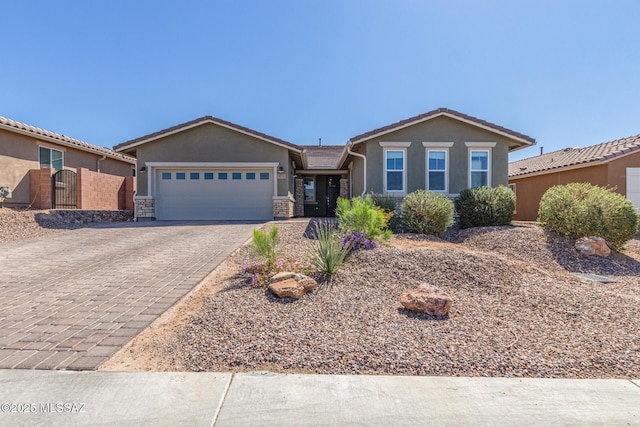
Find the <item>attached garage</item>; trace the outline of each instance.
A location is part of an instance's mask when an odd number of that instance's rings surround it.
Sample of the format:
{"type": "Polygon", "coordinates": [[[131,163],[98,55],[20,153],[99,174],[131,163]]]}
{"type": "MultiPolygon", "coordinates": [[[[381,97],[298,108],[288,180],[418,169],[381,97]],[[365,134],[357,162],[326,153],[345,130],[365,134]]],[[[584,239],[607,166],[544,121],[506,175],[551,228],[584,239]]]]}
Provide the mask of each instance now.
{"type": "Polygon", "coordinates": [[[305,161],[304,148],[288,142],[233,123],[210,116],[206,116],[120,144],[115,150],[134,156],[137,162],[137,186],[134,198],[136,220],[221,220],[264,221],[294,217],[295,170],[303,168],[305,161]]]}
{"type": "Polygon", "coordinates": [[[269,220],[273,218],[273,198],[275,190],[275,165],[256,164],[240,167],[227,166],[219,167],[170,167],[166,166],[154,167],[155,199],[156,219],[161,220],[269,220]]]}

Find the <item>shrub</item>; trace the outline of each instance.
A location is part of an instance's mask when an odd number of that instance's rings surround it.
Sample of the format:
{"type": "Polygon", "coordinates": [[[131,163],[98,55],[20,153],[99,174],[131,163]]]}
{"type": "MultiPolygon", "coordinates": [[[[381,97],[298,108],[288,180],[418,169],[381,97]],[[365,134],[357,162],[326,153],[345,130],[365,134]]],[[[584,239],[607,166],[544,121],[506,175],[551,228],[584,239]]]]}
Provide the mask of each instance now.
{"type": "Polygon", "coordinates": [[[546,191],[541,200],[538,213],[538,220],[545,229],[553,230],[573,238],[596,236],[604,238],[609,246],[618,251],[626,242],[634,237],[638,229],[638,216],[632,203],[622,195],[616,193],[611,189],[595,186],[588,183],[570,183],[572,184],[555,186],[546,191]]]}
{"type": "Polygon", "coordinates": [[[404,225],[408,231],[421,234],[440,235],[446,231],[448,227],[453,224],[453,202],[445,195],[424,190],[418,190],[406,196],[402,209],[402,216],[404,225]]]}
{"type": "Polygon", "coordinates": [[[386,195],[377,195],[372,193],[371,196],[374,204],[380,208],[385,212],[388,228],[394,231],[396,231],[401,227],[402,223],[401,215],[396,209],[396,198],[386,195]]]}
{"type": "Polygon", "coordinates": [[[344,262],[349,251],[349,247],[343,245],[332,226],[326,223],[316,223],[316,230],[317,244],[313,247],[309,256],[309,262],[321,275],[330,276],[337,272],[344,262]]]}
{"type": "Polygon", "coordinates": [[[363,233],[366,238],[373,240],[387,240],[391,235],[391,231],[387,229],[388,216],[386,216],[383,209],[375,205],[370,195],[363,197],[358,197],[351,200],[340,198],[337,201],[336,216],[338,220],[339,229],[342,234],[356,233],[359,232],[363,233]]]}
{"type": "Polygon", "coordinates": [[[372,249],[377,248],[381,246],[378,242],[371,240],[365,237],[363,233],[359,232],[355,233],[351,233],[344,236],[340,239],[342,246],[349,252],[362,249],[372,249]]]}
{"type": "Polygon", "coordinates": [[[277,244],[279,241],[279,230],[277,226],[273,225],[268,233],[255,229],[253,231],[252,252],[256,255],[263,258],[268,265],[274,264],[281,251],[276,248],[277,244]]]}
{"type": "Polygon", "coordinates": [[[272,264],[264,263],[251,264],[244,267],[244,272],[251,274],[251,285],[256,286],[267,286],[273,276],[280,272],[291,272],[309,275],[311,271],[311,265],[297,261],[292,257],[287,257],[285,258],[281,258],[272,264]]]}
{"type": "Polygon", "coordinates": [[[485,226],[496,226],[509,225],[513,217],[516,199],[513,191],[505,186],[501,186],[492,188],[484,187],[479,187],[462,190],[455,202],[456,210],[459,216],[460,228],[465,228],[485,226]]]}

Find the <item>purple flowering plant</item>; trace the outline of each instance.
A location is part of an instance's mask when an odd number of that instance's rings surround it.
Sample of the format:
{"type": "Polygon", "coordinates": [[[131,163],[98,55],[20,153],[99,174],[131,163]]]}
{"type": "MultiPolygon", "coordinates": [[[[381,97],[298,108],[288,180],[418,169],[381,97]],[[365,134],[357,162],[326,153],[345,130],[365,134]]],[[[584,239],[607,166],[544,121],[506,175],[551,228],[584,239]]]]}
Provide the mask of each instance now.
{"type": "Polygon", "coordinates": [[[273,263],[269,263],[265,262],[246,265],[243,269],[244,272],[251,275],[251,285],[253,286],[260,287],[267,286],[273,276],[280,272],[290,272],[299,273],[307,275],[311,274],[311,267],[308,263],[295,260],[292,256],[280,258],[273,263]]]}
{"type": "Polygon", "coordinates": [[[378,242],[367,238],[363,232],[357,232],[344,235],[340,240],[343,248],[348,248],[349,252],[356,251],[356,250],[365,249],[365,250],[377,248],[381,246],[378,242]]]}

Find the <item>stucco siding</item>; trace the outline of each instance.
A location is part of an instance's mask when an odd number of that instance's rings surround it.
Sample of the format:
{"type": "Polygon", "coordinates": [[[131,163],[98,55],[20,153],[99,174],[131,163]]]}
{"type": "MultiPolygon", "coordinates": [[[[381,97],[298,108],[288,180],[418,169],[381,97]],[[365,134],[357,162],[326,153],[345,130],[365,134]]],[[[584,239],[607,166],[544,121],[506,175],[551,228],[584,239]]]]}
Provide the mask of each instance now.
{"type": "MultiPolygon", "coordinates": [[[[21,206],[31,204],[30,190],[29,169],[39,169],[39,147],[43,146],[63,151],[63,163],[65,168],[85,168],[96,172],[97,160],[103,156],[46,141],[42,141],[25,135],[0,129],[0,186],[7,185],[13,190],[12,198],[4,203],[9,206],[21,206]]],[[[100,163],[101,171],[108,174],[128,177],[132,176],[132,164],[107,158],[100,163]]]]}
{"type": "MultiPolygon", "coordinates": [[[[211,123],[208,123],[149,142],[137,147],[137,153],[138,169],[149,162],[278,162],[286,175],[285,179],[277,179],[278,196],[287,196],[290,191],[292,171],[288,149],[211,123]]],[[[138,196],[148,196],[147,174],[139,173],[137,182],[138,196]]]]}
{"type": "Polygon", "coordinates": [[[449,194],[456,194],[469,187],[469,149],[465,142],[484,142],[497,143],[491,150],[491,186],[506,185],[508,181],[508,138],[469,124],[447,117],[438,117],[433,119],[369,140],[361,152],[367,156],[367,190],[379,193],[384,193],[384,171],[383,156],[384,148],[380,146],[380,142],[410,142],[411,144],[407,149],[406,169],[407,179],[407,193],[426,187],[426,150],[422,142],[452,142],[453,144],[449,149],[449,194]]]}
{"type": "Polygon", "coordinates": [[[575,182],[588,182],[594,185],[603,186],[607,186],[608,182],[608,164],[594,166],[527,177],[509,179],[509,183],[516,184],[516,212],[514,215],[514,220],[524,220],[531,221],[536,220],[541,198],[548,189],[556,185],[564,185],[575,182]]]}

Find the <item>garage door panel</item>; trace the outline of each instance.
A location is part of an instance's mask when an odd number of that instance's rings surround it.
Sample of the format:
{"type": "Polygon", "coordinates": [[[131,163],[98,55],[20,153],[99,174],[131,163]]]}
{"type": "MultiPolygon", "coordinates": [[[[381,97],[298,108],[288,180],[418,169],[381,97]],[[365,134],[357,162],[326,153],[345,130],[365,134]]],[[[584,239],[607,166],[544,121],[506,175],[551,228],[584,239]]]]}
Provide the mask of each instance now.
{"type": "Polygon", "coordinates": [[[634,205],[640,214],[640,168],[627,168],[626,184],[627,188],[627,197],[634,205]]]}
{"type": "Polygon", "coordinates": [[[247,169],[239,170],[223,169],[193,171],[165,170],[157,170],[156,193],[156,215],[157,219],[204,220],[268,220],[273,218],[273,197],[274,179],[272,171],[247,169]],[[239,174],[240,179],[233,179],[234,173],[239,174]],[[175,179],[181,175],[186,179],[175,179]],[[256,179],[247,179],[247,173],[250,177],[256,179]],[[226,175],[226,179],[219,179],[226,175]]]}

